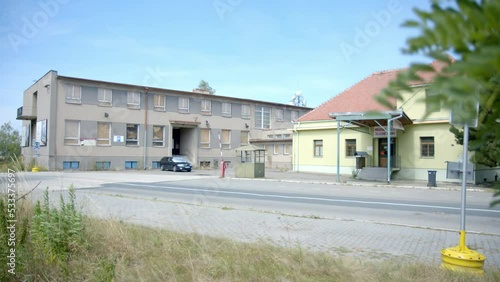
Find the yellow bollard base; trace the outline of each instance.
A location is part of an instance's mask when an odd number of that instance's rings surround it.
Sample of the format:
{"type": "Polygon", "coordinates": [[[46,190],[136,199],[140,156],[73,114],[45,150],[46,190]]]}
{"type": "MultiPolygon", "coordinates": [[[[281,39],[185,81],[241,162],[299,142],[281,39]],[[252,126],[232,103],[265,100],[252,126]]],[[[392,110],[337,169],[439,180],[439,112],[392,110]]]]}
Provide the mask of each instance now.
{"type": "Polygon", "coordinates": [[[36,166],[35,165],[32,169],[32,172],[39,172],[39,168],[36,166]]]}
{"type": "Polygon", "coordinates": [[[456,247],[452,247],[441,250],[442,266],[440,267],[450,269],[456,271],[463,271],[475,273],[480,274],[484,273],[483,269],[484,262],[486,258],[484,255],[476,251],[468,249],[466,246],[457,245],[456,247]]]}

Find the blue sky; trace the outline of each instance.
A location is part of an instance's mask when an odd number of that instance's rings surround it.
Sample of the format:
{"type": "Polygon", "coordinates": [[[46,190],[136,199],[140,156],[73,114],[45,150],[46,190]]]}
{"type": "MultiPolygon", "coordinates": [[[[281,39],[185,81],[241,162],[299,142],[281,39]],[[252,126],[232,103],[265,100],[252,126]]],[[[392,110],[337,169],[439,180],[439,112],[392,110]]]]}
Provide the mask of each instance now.
{"type": "Polygon", "coordinates": [[[204,78],[220,95],[254,99],[288,104],[296,89],[300,89],[310,107],[316,107],[375,71],[406,67],[412,62],[426,60],[416,56],[403,55],[400,51],[408,37],[415,34],[415,30],[399,27],[404,20],[414,18],[412,7],[429,9],[430,1],[418,0],[285,1],[213,0],[161,1],[31,0],[4,0],[0,14],[0,81],[1,85],[0,124],[11,120],[15,128],[20,128],[21,121],[16,121],[16,109],[21,106],[23,91],[52,68],[62,75],[190,91],[204,78]]]}

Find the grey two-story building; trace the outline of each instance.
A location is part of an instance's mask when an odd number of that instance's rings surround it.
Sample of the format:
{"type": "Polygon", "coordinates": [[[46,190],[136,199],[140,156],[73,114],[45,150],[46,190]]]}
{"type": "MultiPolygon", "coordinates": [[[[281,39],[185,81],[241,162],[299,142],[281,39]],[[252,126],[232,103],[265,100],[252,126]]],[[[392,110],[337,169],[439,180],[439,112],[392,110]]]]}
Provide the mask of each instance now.
{"type": "Polygon", "coordinates": [[[52,69],[24,92],[23,106],[18,109],[17,119],[22,121],[22,153],[25,163],[35,160],[38,165],[50,170],[73,169],[136,169],[157,168],[159,160],[164,156],[184,155],[197,167],[217,167],[222,159],[231,163],[239,161],[234,148],[251,143],[259,144],[268,148],[267,165],[274,167],[291,167],[293,150],[290,135],[293,121],[312,109],[298,106],[207,94],[201,91],[182,91],[62,76],[52,69]]]}

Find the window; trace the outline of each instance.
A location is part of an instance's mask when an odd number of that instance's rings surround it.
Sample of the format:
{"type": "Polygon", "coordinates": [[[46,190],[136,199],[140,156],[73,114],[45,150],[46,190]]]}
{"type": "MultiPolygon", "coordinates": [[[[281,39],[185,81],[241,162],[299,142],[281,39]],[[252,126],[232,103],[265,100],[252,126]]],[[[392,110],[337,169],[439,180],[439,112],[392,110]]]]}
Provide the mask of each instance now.
{"type": "Polygon", "coordinates": [[[140,93],[136,92],[128,92],[127,95],[127,107],[133,109],[140,109],[140,93]]]}
{"type": "Polygon", "coordinates": [[[98,91],[98,105],[101,106],[111,106],[112,104],[112,90],[110,89],[99,88],[98,91]]]}
{"type": "Polygon", "coordinates": [[[241,138],[240,143],[241,145],[245,145],[249,144],[249,131],[241,131],[241,135],[240,136],[241,138]]]}
{"type": "Polygon", "coordinates": [[[420,137],[421,149],[421,157],[434,157],[434,137],[420,137]]]}
{"type": "Polygon", "coordinates": [[[298,111],[291,111],[291,121],[296,121],[294,120],[298,119],[299,116],[298,111]]]}
{"type": "Polygon", "coordinates": [[[283,135],[281,134],[276,134],[275,137],[277,139],[282,139],[283,137],[283,135]]]}
{"type": "Polygon", "coordinates": [[[227,117],[231,117],[231,103],[223,102],[222,105],[222,116],[227,117]]]}
{"type": "Polygon", "coordinates": [[[323,155],[323,140],[314,140],[314,157],[322,157],[323,155]]]}
{"type": "Polygon", "coordinates": [[[204,128],[200,129],[200,148],[210,148],[210,129],[208,128],[204,128]]]}
{"type": "Polygon", "coordinates": [[[63,169],[79,169],[79,162],[77,161],[63,161],[63,169]]]}
{"type": "Polygon", "coordinates": [[[346,148],[345,153],[346,151],[346,157],[350,157],[354,156],[354,155],[356,151],[356,139],[347,139],[345,140],[346,144],[346,148]]]}
{"type": "Polygon", "coordinates": [[[109,170],[111,166],[110,167],[110,162],[108,161],[99,161],[95,163],[95,168],[98,170],[109,170]]]}
{"type": "Polygon", "coordinates": [[[201,113],[206,115],[210,115],[211,113],[211,101],[209,100],[202,100],[201,103],[201,113]]]}
{"type": "Polygon", "coordinates": [[[292,145],[290,144],[284,144],[283,147],[283,153],[284,155],[288,155],[290,154],[292,145]]]}
{"type": "Polygon", "coordinates": [[[283,109],[276,109],[275,116],[276,114],[276,121],[279,122],[283,122],[283,109]]]}
{"type": "Polygon", "coordinates": [[[154,97],[154,110],[159,111],[165,111],[165,103],[166,97],[163,95],[155,94],[154,97]]]}
{"type": "Polygon", "coordinates": [[[79,144],[80,138],[80,121],[70,120],[66,120],[65,123],[65,133],[64,144],[67,145],[81,145],[79,144]]]}
{"type": "Polygon", "coordinates": [[[255,112],[255,127],[257,128],[266,129],[270,129],[270,121],[271,113],[270,108],[266,107],[256,107],[255,112]]]}
{"type": "Polygon", "coordinates": [[[241,114],[242,118],[249,119],[250,117],[250,109],[251,111],[250,105],[241,105],[241,114]]]}
{"type": "Polygon", "coordinates": [[[164,126],[153,126],[153,146],[156,147],[164,147],[165,145],[165,140],[164,136],[165,128],[164,126]]]}
{"type": "Polygon", "coordinates": [[[272,134],[270,134],[266,136],[270,139],[274,139],[276,137],[272,134]]]}
{"type": "Polygon", "coordinates": [[[104,122],[98,122],[97,125],[98,129],[97,136],[97,141],[96,139],[97,145],[110,145],[111,128],[110,123],[104,122]]]}
{"type": "Polygon", "coordinates": [[[178,102],[178,108],[179,112],[184,113],[189,113],[189,98],[183,97],[179,97],[178,102]]]}
{"type": "Polygon", "coordinates": [[[138,162],[136,161],[125,161],[125,169],[137,169],[138,167],[138,162]]]}
{"type": "Polygon", "coordinates": [[[224,149],[230,149],[231,147],[231,131],[229,130],[221,130],[221,148],[224,149]]]}
{"type": "Polygon", "coordinates": [[[274,144],[273,147],[273,154],[275,155],[279,154],[279,146],[278,144],[274,144]]]}
{"type": "Polygon", "coordinates": [[[127,124],[126,141],[126,145],[129,146],[136,146],[140,143],[138,143],[139,139],[139,125],[137,124],[127,124]]]}
{"type": "Polygon", "coordinates": [[[435,99],[438,96],[429,89],[425,89],[425,95],[426,111],[430,113],[431,112],[439,112],[441,109],[440,101],[435,99]]]}
{"type": "Polygon", "coordinates": [[[81,103],[81,87],[79,86],[68,84],[66,86],[66,102],[71,103],[81,103]]]}
{"type": "Polygon", "coordinates": [[[284,139],[288,139],[291,138],[291,134],[284,134],[283,137],[284,139]]]}

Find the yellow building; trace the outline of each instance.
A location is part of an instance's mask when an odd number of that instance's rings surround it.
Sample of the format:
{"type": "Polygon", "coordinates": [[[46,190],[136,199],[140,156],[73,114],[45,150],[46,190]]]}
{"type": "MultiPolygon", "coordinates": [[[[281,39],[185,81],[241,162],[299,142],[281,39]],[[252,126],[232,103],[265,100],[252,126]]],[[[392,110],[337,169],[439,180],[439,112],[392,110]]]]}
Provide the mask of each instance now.
{"type": "MultiPolygon", "coordinates": [[[[432,80],[432,76],[426,73],[422,74],[422,81],[411,83],[411,91],[402,94],[402,100],[391,100],[392,108],[387,108],[377,103],[374,98],[401,70],[374,72],[370,75],[300,118],[295,124],[293,130],[293,167],[295,171],[354,175],[360,178],[382,180],[400,179],[429,180],[429,174],[435,174],[437,181],[460,181],[447,178],[447,162],[458,162],[462,160],[463,147],[457,144],[454,136],[449,130],[449,111],[438,105],[426,104],[426,87],[432,80]],[[432,114],[425,116],[427,109],[432,106],[435,110],[432,114]],[[391,131],[390,137],[386,136],[388,131],[391,131]]],[[[430,65],[438,70],[443,67],[442,63],[434,62],[430,65]]]]}

